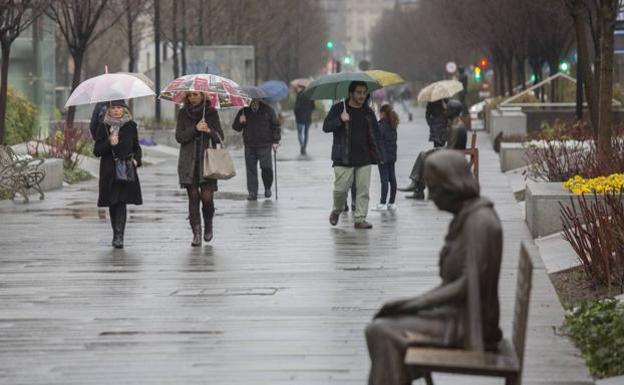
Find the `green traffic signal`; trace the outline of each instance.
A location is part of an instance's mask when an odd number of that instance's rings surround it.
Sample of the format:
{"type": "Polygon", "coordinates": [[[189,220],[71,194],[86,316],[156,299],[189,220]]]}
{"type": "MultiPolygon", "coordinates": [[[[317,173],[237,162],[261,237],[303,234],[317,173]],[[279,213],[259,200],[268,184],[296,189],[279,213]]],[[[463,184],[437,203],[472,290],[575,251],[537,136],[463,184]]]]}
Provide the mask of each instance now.
{"type": "Polygon", "coordinates": [[[559,65],[559,69],[563,72],[567,72],[570,68],[570,64],[569,63],[565,61],[561,61],[559,65]]]}
{"type": "Polygon", "coordinates": [[[327,41],[326,43],[326,47],[327,49],[331,49],[335,46],[334,45],[333,41],[327,41]]]}
{"type": "Polygon", "coordinates": [[[345,57],[344,58],[344,64],[348,65],[352,63],[352,59],[348,56],[347,56],[345,57]]]}

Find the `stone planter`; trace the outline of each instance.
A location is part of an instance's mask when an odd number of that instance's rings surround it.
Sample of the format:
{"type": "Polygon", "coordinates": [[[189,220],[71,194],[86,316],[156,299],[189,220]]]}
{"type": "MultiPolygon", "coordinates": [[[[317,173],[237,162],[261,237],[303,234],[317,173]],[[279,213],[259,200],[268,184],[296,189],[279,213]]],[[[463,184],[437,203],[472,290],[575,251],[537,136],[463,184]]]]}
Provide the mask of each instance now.
{"type": "Polygon", "coordinates": [[[500,153],[499,151],[501,171],[505,172],[514,169],[520,168],[528,165],[529,163],[526,154],[526,149],[522,143],[502,142],[500,148],[500,153]]]}
{"type": "MultiPolygon", "coordinates": [[[[570,198],[576,196],[563,187],[562,182],[536,182],[528,181],[525,193],[525,204],[526,222],[533,237],[536,238],[552,234],[563,230],[563,226],[560,212],[562,204],[565,207],[569,207],[573,204],[570,198]]],[[[595,200],[595,196],[593,194],[584,196],[588,202],[595,200]]]]}
{"type": "Polygon", "coordinates": [[[497,137],[501,132],[503,137],[525,137],[527,133],[526,123],[527,124],[526,116],[519,108],[517,109],[503,108],[505,109],[496,109],[491,111],[490,116],[489,128],[490,130],[490,137],[493,142],[497,137]]]}
{"type": "MultiPolygon", "coordinates": [[[[44,160],[44,162],[38,167],[45,172],[45,176],[40,185],[43,191],[48,191],[62,188],[64,175],[63,170],[63,160],[55,158],[49,158],[44,160]]],[[[35,193],[34,189],[28,192],[31,193],[35,193]]]]}

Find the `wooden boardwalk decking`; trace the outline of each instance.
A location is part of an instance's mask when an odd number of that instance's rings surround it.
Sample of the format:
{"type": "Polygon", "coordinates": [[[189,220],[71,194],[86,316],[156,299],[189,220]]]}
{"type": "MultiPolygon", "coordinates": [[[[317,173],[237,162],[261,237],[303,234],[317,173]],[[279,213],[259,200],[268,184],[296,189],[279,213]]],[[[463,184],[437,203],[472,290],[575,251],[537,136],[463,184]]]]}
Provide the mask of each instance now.
{"type": "MultiPolygon", "coordinates": [[[[439,283],[437,257],[451,216],[437,210],[431,202],[407,201],[399,192],[397,212],[369,212],[372,231],[354,230],[351,214],[343,215],[335,228],[328,224],[333,176],[329,158],[331,138],[316,126],[310,132],[309,159],[299,159],[295,133],[286,133],[279,152],[278,173],[279,200],[247,202],[241,150],[233,152],[240,172],[235,179],[219,184],[214,241],[200,248],[190,248],[191,233],[186,220],[186,196],[177,186],[176,157],[146,149],[151,166],[140,170],[145,205],[131,208],[124,251],[110,249],[111,232],[106,211],[95,207],[97,188],[96,180],[47,193],[45,201],[0,202],[0,384],[274,384],[366,384],[369,362],[362,330],[380,305],[388,299],[418,294],[439,283]]],[[[561,324],[563,312],[541,262],[536,260],[523,384],[593,384],[581,358],[567,338],[554,334],[552,327],[561,324]]],[[[531,238],[486,135],[479,133],[482,193],[493,199],[504,226],[505,250],[500,282],[502,310],[501,327],[509,335],[519,243],[531,238]]],[[[420,149],[429,147],[422,109],[415,111],[415,123],[401,124],[397,172],[400,186],[406,183],[413,160],[420,149]]],[[[504,382],[475,377],[435,376],[437,384],[500,384],[504,382]]],[[[379,197],[378,173],[374,169],[371,208],[379,197]]]]}

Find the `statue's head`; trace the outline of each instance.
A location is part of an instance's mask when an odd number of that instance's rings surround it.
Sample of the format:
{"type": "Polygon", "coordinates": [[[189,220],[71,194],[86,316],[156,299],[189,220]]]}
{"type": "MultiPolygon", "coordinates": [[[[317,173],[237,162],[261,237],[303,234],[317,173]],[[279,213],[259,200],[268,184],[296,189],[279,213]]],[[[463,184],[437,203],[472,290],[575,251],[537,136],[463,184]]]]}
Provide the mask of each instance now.
{"type": "Polygon", "coordinates": [[[425,180],[429,191],[429,195],[439,209],[453,213],[457,213],[461,208],[464,201],[478,197],[480,193],[479,184],[471,172],[468,163],[463,154],[455,150],[440,150],[428,156],[425,165],[425,180]]]}

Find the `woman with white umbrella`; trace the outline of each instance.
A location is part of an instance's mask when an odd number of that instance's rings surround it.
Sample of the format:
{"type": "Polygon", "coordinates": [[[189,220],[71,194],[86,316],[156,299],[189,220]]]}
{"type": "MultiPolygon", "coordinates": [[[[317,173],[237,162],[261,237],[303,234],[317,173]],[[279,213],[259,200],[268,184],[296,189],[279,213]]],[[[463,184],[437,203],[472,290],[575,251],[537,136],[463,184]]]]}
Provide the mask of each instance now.
{"type": "Polygon", "coordinates": [[[112,244],[115,248],[123,248],[125,227],[127,214],[126,204],[142,205],[142,194],[136,168],[141,166],[142,151],[138,141],[137,124],[132,120],[132,116],[124,100],[155,95],[150,80],[140,74],[128,73],[109,73],[106,69],[106,73],[86,80],[73,90],[64,107],[92,104],[96,104],[92,118],[90,129],[95,141],[94,146],[94,155],[100,158],[98,207],[109,207],[111,224],[114,234],[112,244]],[[102,118],[100,120],[100,111],[105,108],[102,118]]]}
{"type": "Polygon", "coordinates": [[[100,158],[99,177],[99,188],[98,207],[109,207],[110,219],[113,232],[112,246],[116,248],[124,248],[124,236],[127,213],[127,204],[142,205],[142,197],[140,183],[134,167],[141,167],[142,151],[138,141],[137,125],[133,120],[127,106],[123,100],[116,100],[108,103],[108,107],[103,120],[97,127],[94,148],[94,155],[100,158]],[[130,178],[126,180],[121,180],[117,168],[117,163],[130,160],[126,165],[133,168],[130,172],[130,178]]]}

